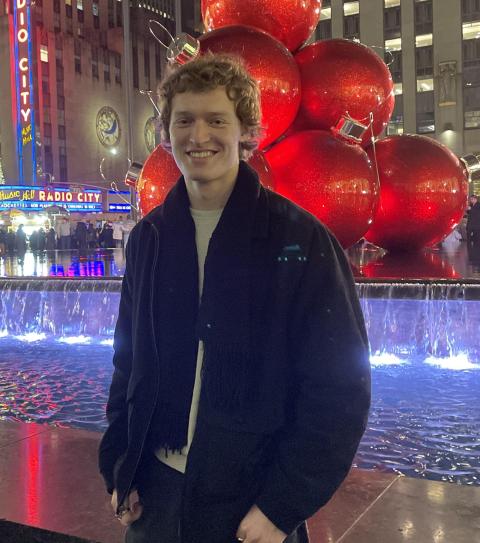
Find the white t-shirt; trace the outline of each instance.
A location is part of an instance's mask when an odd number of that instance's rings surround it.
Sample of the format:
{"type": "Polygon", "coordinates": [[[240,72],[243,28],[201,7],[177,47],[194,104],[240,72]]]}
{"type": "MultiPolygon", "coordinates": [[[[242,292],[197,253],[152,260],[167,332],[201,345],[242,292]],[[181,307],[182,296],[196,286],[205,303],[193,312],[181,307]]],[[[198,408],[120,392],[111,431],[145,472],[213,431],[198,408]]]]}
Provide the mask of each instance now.
{"type": "MultiPolygon", "coordinates": [[[[158,449],[155,453],[158,459],[167,465],[183,473],[185,472],[188,452],[192,441],[195,430],[201,386],[201,372],[203,360],[204,348],[203,343],[201,340],[198,347],[197,356],[196,372],[189,420],[187,445],[182,449],[181,453],[169,451],[162,448],[158,449]]],[[[220,219],[223,209],[215,210],[195,210],[191,208],[190,211],[196,227],[196,241],[198,258],[199,280],[199,295],[202,296],[204,277],[204,266],[207,254],[210,239],[220,219]]]]}

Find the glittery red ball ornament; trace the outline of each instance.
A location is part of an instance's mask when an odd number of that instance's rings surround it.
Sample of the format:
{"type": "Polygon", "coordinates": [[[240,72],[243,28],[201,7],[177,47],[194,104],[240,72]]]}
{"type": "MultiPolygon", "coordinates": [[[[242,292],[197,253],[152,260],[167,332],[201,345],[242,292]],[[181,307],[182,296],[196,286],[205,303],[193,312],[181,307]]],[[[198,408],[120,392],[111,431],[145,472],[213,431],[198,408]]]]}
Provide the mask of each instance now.
{"type": "MultiPolygon", "coordinates": [[[[137,182],[136,187],[139,197],[141,215],[144,216],[154,208],[162,203],[170,190],[179,178],[181,174],[172,155],[159,145],[152,152],[147,159],[142,169],[137,182]]],[[[251,167],[257,171],[260,181],[264,186],[273,190],[274,186],[273,174],[269,165],[261,151],[255,151],[248,162],[251,167]]]]}
{"type": "Polygon", "coordinates": [[[142,216],[144,216],[154,208],[162,203],[170,190],[181,175],[173,156],[160,145],[158,145],[149,156],[145,162],[139,176],[136,187],[139,198],[139,205],[142,216]]]}
{"type": "Polygon", "coordinates": [[[248,25],[267,32],[284,44],[291,51],[295,51],[306,41],[315,29],[320,19],[322,0],[202,0],[201,5],[202,16],[206,30],[209,31],[229,25],[248,25]]]}
{"type": "MultiPolygon", "coordinates": [[[[299,113],[299,129],[307,127],[328,130],[337,125],[343,115],[347,115],[363,124],[368,124],[370,120],[369,115],[373,113],[373,131],[375,136],[379,135],[387,125],[394,108],[394,99],[393,82],[388,67],[375,52],[365,45],[348,40],[335,39],[316,42],[300,50],[295,56],[301,72],[302,97],[299,113]]],[[[368,144],[372,138],[370,128],[363,137],[363,143],[368,144]]]]}
{"type": "Polygon", "coordinates": [[[378,202],[378,183],[371,163],[366,153],[360,146],[347,144],[334,137],[329,132],[312,130],[293,134],[274,145],[265,155],[274,172],[275,186],[277,192],[285,196],[313,214],[330,228],[345,248],[359,240],[369,228],[378,202]]]}
{"type": "MultiPolygon", "coordinates": [[[[468,178],[462,163],[447,147],[428,137],[412,135],[390,136],[375,144],[380,180],[380,203],[371,228],[365,236],[371,242],[388,250],[395,251],[417,250],[437,243],[450,233],[463,216],[466,206],[468,191],[468,178]]],[[[373,148],[368,148],[368,154],[374,160],[373,148]]]]}
{"type": "Polygon", "coordinates": [[[284,133],[293,121],[297,113],[300,103],[300,76],[298,68],[290,52],[278,41],[266,33],[247,26],[229,26],[207,33],[200,37],[201,49],[202,53],[209,50],[215,53],[233,53],[243,58],[251,75],[258,83],[261,91],[262,125],[265,129],[265,133],[260,143],[260,148],[266,147],[284,133]]]}

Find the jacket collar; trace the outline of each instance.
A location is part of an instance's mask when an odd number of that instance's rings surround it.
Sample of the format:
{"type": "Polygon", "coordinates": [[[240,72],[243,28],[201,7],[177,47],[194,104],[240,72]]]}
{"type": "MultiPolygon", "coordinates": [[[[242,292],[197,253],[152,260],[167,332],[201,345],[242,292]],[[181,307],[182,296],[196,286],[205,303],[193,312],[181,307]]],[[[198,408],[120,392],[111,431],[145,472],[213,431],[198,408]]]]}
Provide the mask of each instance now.
{"type": "MultiPolygon", "coordinates": [[[[239,179],[243,179],[247,183],[256,185],[256,204],[254,212],[252,235],[253,238],[266,238],[268,235],[269,213],[268,204],[268,190],[260,184],[257,172],[250,167],[246,162],[240,160],[239,171],[236,183],[236,187],[238,191],[238,183],[239,179]]],[[[150,213],[145,216],[143,220],[148,223],[153,225],[160,230],[169,213],[168,206],[168,198],[172,193],[181,194],[183,198],[188,197],[186,190],[185,181],[182,175],[171,190],[162,204],[153,209],[150,213]]],[[[233,195],[233,190],[229,201],[233,195]]]]}

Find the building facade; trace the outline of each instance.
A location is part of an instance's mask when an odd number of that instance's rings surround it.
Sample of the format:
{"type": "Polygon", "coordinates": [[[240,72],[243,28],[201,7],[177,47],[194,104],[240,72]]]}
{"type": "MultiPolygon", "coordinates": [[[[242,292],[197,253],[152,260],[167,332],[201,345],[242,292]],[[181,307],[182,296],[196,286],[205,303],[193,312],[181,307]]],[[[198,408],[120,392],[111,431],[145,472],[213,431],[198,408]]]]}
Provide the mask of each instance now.
{"type": "Polygon", "coordinates": [[[414,133],[430,136],[445,144],[460,156],[472,153],[480,153],[480,0],[362,0],[358,1],[324,0],[322,7],[322,17],[316,31],[316,39],[340,38],[357,39],[376,50],[389,65],[395,85],[396,105],[387,133],[391,134],[414,133]]]}
{"type": "MultiPolygon", "coordinates": [[[[112,181],[121,182],[127,168],[127,129],[132,129],[133,160],[143,162],[155,145],[155,110],[144,91],[154,91],[165,67],[165,51],[149,32],[149,19],[157,20],[175,36],[175,0],[153,0],[130,3],[130,18],[133,90],[133,121],[131,127],[127,127],[127,110],[125,96],[125,74],[122,0],[5,0],[0,5],[0,63],[2,70],[0,81],[0,183],[7,185],[38,185],[56,183],[87,184],[106,186],[112,181]]],[[[183,14],[186,26],[192,31],[200,18],[199,12],[185,7],[183,14]]],[[[162,35],[157,24],[155,29],[162,39],[168,43],[167,34],[162,35]]]]}

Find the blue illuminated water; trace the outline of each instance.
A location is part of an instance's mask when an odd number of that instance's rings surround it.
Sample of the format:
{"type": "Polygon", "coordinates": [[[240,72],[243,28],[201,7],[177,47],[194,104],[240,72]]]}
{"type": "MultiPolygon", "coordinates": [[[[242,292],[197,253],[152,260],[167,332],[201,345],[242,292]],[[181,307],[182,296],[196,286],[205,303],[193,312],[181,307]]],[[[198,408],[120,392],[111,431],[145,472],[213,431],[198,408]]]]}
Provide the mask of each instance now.
{"type": "MultiPolygon", "coordinates": [[[[480,345],[480,302],[465,300],[403,300],[366,298],[362,300],[372,347],[372,406],[368,427],[355,460],[357,466],[370,469],[393,470],[411,476],[475,485],[480,484],[480,345]]],[[[15,287],[3,292],[0,301],[0,419],[42,422],[101,431],[105,428],[104,409],[111,377],[112,335],[119,300],[118,283],[96,290],[91,283],[58,286],[51,283],[44,291],[33,287],[27,292],[15,287]]]]}

